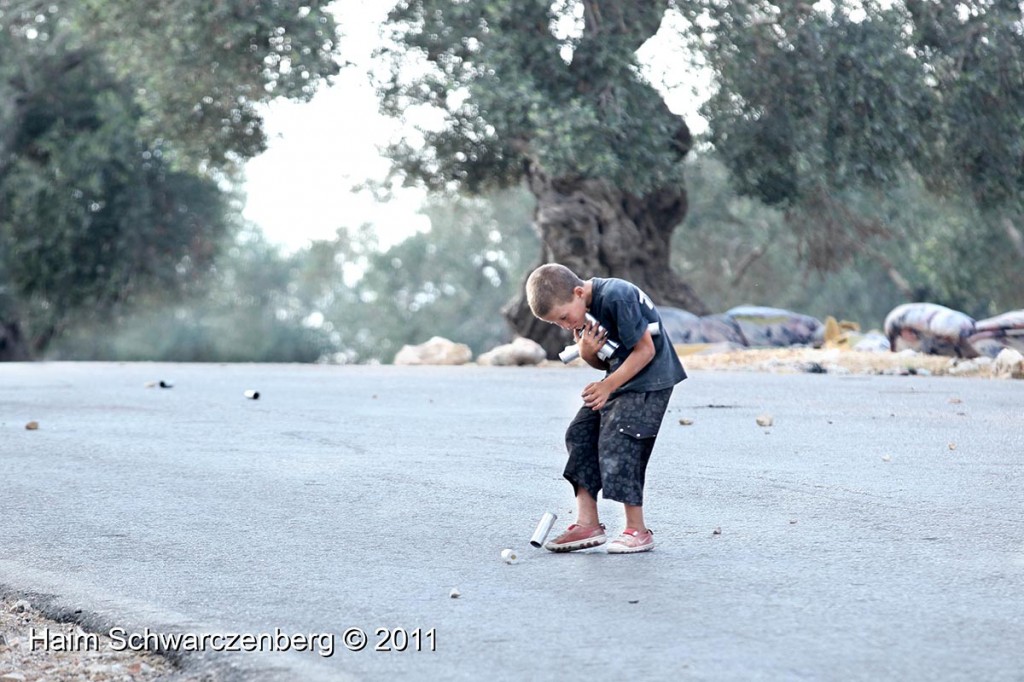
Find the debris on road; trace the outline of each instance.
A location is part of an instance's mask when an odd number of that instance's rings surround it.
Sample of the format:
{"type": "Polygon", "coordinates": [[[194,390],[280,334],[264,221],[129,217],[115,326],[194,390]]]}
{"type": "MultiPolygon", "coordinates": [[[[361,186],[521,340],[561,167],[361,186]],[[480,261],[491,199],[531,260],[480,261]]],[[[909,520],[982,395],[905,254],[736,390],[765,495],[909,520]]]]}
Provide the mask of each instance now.
{"type": "MultiPolygon", "coordinates": [[[[52,680],[56,682],[121,682],[128,680],[135,682],[197,682],[201,678],[184,673],[166,658],[155,653],[145,651],[117,650],[108,636],[98,633],[88,634],[77,624],[59,622],[46,618],[26,600],[10,596],[0,598],[0,682],[27,682],[37,680],[52,680]],[[76,642],[96,642],[97,646],[58,648],[33,645],[30,638],[32,633],[47,633],[47,637],[76,642]]],[[[210,673],[203,673],[202,680],[214,680],[210,673]]]]}

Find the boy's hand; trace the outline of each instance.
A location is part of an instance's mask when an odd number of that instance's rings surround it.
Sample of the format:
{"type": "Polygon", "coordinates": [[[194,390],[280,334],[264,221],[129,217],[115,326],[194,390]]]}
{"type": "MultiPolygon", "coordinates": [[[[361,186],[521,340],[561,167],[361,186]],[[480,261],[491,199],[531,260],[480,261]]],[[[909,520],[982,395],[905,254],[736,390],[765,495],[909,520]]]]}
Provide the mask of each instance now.
{"type": "Polygon", "coordinates": [[[579,347],[581,355],[588,363],[592,360],[596,360],[598,351],[602,348],[607,339],[607,331],[597,324],[587,322],[586,326],[581,330],[574,331],[574,338],[579,347]]]}
{"type": "Polygon", "coordinates": [[[602,381],[589,383],[584,389],[582,393],[583,400],[585,405],[596,411],[601,409],[607,402],[612,391],[611,386],[602,381]]]}

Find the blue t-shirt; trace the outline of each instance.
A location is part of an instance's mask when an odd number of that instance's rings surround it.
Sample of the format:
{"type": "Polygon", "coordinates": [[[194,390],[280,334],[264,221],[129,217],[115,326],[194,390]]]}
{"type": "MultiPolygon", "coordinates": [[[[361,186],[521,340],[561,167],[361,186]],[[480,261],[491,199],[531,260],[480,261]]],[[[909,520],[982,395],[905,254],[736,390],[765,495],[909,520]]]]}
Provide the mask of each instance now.
{"type": "MultiPolygon", "coordinates": [[[[607,338],[621,345],[608,361],[609,365],[608,373],[615,372],[639,341],[651,322],[661,323],[661,317],[650,298],[634,284],[618,278],[592,278],[592,297],[589,311],[609,333],[607,338]]],[[[647,392],[669,388],[682,381],[687,377],[666,330],[662,329],[659,334],[652,336],[656,355],[640,372],[620,388],[618,392],[647,392]]]]}

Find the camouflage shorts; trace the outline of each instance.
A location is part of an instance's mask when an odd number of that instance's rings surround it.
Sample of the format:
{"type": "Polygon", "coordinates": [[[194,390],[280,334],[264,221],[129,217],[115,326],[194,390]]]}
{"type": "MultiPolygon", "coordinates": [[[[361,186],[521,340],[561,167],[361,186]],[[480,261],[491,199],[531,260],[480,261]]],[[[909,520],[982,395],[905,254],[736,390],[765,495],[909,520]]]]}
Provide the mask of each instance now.
{"type": "Polygon", "coordinates": [[[566,431],[566,445],[569,456],[563,475],[573,485],[574,493],[581,486],[595,498],[603,488],[603,498],[637,506],[642,505],[646,468],[673,388],[644,393],[629,392],[616,395],[597,412],[585,406],[580,409],[566,431]]]}

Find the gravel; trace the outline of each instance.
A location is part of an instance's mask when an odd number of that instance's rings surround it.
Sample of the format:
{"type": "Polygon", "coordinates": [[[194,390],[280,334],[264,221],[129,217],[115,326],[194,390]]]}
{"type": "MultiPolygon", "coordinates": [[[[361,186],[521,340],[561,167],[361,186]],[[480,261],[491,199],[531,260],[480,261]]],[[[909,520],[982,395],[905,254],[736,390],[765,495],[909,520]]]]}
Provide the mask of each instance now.
{"type": "Polygon", "coordinates": [[[85,642],[87,633],[77,624],[60,622],[47,618],[24,599],[12,595],[0,600],[0,682],[212,682],[211,678],[186,675],[167,658],[151,652],[120,651],[113,647],[110,639],[103,635],[95,635],[98,646],[49,646],[39,641],[39,637],[47,637],[52,642],[85,642]],[[60,648],[69,649],[81,648],[86,650],[55,650],[60,648]]]}

